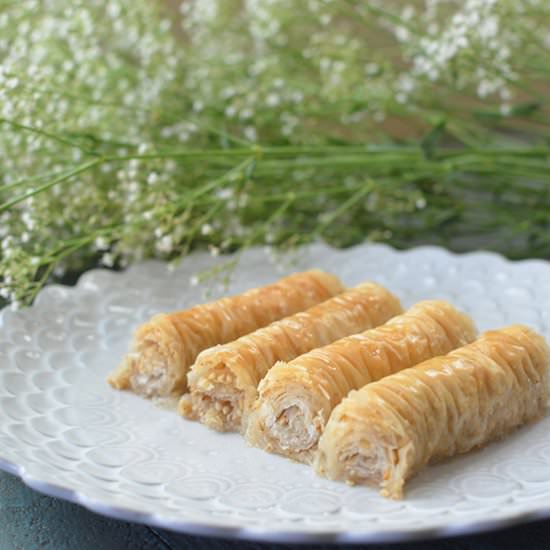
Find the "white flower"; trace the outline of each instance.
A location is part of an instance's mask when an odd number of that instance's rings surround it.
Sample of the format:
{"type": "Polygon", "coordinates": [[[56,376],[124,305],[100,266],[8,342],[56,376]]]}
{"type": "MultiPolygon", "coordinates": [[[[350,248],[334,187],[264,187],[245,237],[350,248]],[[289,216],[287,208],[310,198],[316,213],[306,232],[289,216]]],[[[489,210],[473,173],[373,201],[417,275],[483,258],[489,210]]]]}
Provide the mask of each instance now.
{"type": "Polygon", "coordinates": [[[225,108],[225,115],[230,118],[234,117],[236,115],[237,111],[236,107],[234,105],[230,105],[225,108]]]}
{"type": "Polygon", "coordinates": [[[378,64],[376,63],[369,63],[365,65],[365,71],[368,76],[373,76],[375,75],[379,72],[380,68],[378,64]]]}
{"type": "Polygon", "coordinates": [[[30,230],[34,229],[36,223],[32,216],[31,212],[28,210],[26,210],[22,212],[21,216],[21,220],[26,227],[30,230]]]}
{"type": "Polygon", "coordinates": [[[257,139],[257,133],[256,129],[252,126],[246,126],[244,130],[244,135],[246,139],[254,143],[257,139]]]}
{"type": "Polygon", "coordinates": [[[14,241],[13,237],[9,235],[3,239],[1,244],[1,248],[5,251],[9,250],[12,245],[13,245],[14,241]]]}
{"type": "Polygon", "coordinates": [[[219,199],[223,200],[227,200],[233,197],[234,196],[234,192],[233,188],[229,187],[225,187],[225,188],[216,189],[215,194],[219,199]]]}
{"type": "Polygon", "coordinates": [[[407,41],[410,35],[409,30],[405,27],[401,26],[397,26],[394,30],[396,38],[401,42],[403,42],[407,41]]]}
{"type": "Polygon", "coordinates": [[[276,107],[280,102],[280,97],[278,94],[274,93],[270,93],[266,98],[266,104],[270,107],[276,107]]]}
{"type": "Polygon", "coordinates": [[[500,109],[499,109],[502,116],[509,116],[511,113],[511,109],[512,111],[510,104],[508,104],[504,103],[500,105],[500,109]]]}
{"type": "Polygon", "coordinates": [[[498,32],[499,21],[497,16],[493,15],[485,19],[478,28],[478,32],[480,37],[487,40],[496,36],[498,32]]]}
{"type": "Polygon", "coordinates": [[[213,228],[211,224],[207,223],[206,223],[202,225],[201,230],[201,234],[206,236],[207,235],[211,234],[213,232],[213,228]]]}
{"type": "Polygon", "coordinates": [[[165,235],[160,238],[160,239],[156,244],[155,246],[158,251],[162,253],[170,253],[173,249],[174,244],[172,235],[165,235]]]}
{"type": "Polygon", "coordinates": [[[95,238],[94,244],[95,248],[100,251],[108,249],[110,245],[109,241],[104,237],[103,236],[99,236],[95,238]]]}
{"type": "Polygon", "coordinates": [[[424,197],[420,197],[422,198],[417,199],[415,203],[416,208],[419,209],[423,209],[426,207],[427,203],[426,199],[424,197]]]}
{"type": "Polygon", "coordinates": [[[415,81],[410,75],[404,74],[398,80],[397,85],[399,89],[403,92],[407,94],[414,90],[415,86],[415,81]]]}
{"type": "Polygon", "coordinates": [[[147,182],[149,185],[153,185],[158,182],[159,177],[157,173],[155,172],[150,172],[147,178],[147,182]]]}
{"type": "Polygon", "coordinates": [[[101,258],[101,262],[104,266],[109,267],[113,267],[115,262],[115,255],[109,252],[108,253],[104,253],[101,258]]]}

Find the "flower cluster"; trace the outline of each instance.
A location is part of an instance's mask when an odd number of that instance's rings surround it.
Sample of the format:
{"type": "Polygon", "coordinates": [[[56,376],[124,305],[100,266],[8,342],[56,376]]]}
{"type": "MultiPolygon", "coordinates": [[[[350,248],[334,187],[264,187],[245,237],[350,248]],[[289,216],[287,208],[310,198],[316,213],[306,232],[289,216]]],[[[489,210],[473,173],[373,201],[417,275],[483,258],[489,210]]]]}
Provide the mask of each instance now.
{"type": "MultiPolygon", "coordinates": [[[[2,255],[4,279],[3,296],[12,299],[18,297],[17,279],[49,273],[50,258],[44,256],[44,250],[62,249],[63,253],[74,248],[73,241],[86,240],[85,248],[79,247],[84,262],[92,254],[103,256],[106,264],[112,263],[111,241],[96,249],[91,233],[106,225],[128,220],[132,213],[125,205],[135,205],[141,180],[152,177],[133,166],[122,172],[114,165],[103,165],[99,171],[81,173],[64,186],[53,186],[48,193],[33,193],[51,178],[61,176],[91,156],[114,153],[123,155],[138,150],[141,143],[156,141],[163,130],[155,123],[162,113],[164,97],[173,97],[182,66],[176,42],[171,34],[171,23],[147,3],[109,2],[76,0],[69,3],[58,0],[31,0],[0,7],[0,147],[2,162],[0,197],[31,195],[0,215],[4,235],[2,255]],[[28,254],[32,261],[23,262],[21,254],[28,254]],[[20,265],[27,265],[23,274],[20,265]]],[[[56,273],[61,274],[67,265],[62,261],[56,263],[56,273]]],[[[170,178],[168,170],[160,181],[170,178]]]]}
{"type": "MultiPolygon", "coordinates": [[[[467,112],[470,100],[488,100],[502,116],[513,114],[513,99],[525,96],[525,76],[531,82],[545,77],[548,13],[541,0],[424,0],[423,4],[407,4],[400,0],[350,0],[343,2],[332,0],[309,0],[301,4],[299,17],[293,0],[247,0],[244,4],[230,0],[210,0],[202,2],[183,2],[183,27],[194,45],[196,66],[187,73],[185,88],[199,99],[193,105],[195,112],[218,121],[222,116],[228,126],[248,140],[277,139],[296,143],[311,142],[316,139],[372,140],[373,132],[380,134],[381,123],[394,117],[424,119],[438,112],[449,119],[456,106],[456,95],[462,96],[461,105],[467,112]],[[530,60],[526,76],[526,59],[530,60]]],[[[382,136],[392,131],[385,125],[382,136]]]]}
{"type": "Polygon", "coordinates": [[[173,2],[132,2],[128,0],[30,0],[1,4],[0,8],[0,300],[30,302],[44,283],[95,265],[117,268],[150,256],[176,261],[198,246],[216,255],[262,242],[285,249],[321,237],[341,247],[370,237],[401,246],[427,239],[460,248],[469,234],[505,235],[505,242],[518,243],[518,255],[548,253],[548,174],[548,91],[544,83],[550,69],[550,13],[544,0],[303,0],[298,10],[295,0],[184,0],[176,11],[173,2]]]}
{"type": "MultiPolygon", "coordinates": [[[[494,94],[501,98],[503,115],[509,110],[509,101],[513,94],[514,82],[520,76],[512,67],[514,50],[520,49],[526,53],[533,45],[525,33],[527,29],[510,25],[517,17],[518,3],[493,0],[468,0],[456,3],[456,11],[442,20],[440,11],[448,7],[448,3],[433,0],[428,3],[421,33],[410,31],[398,26],[394,30],[396,36],[404,45],[404,50],[412,62],[412,68],[408,73],[402,90],[406,99],[415,86],[415,80],[421,79],[433,82],[445,81],[459,91],[473,85],[478,96],[483,99],[494,94]]],[[[412,9],[402,15],[410,21],[414,13],[412,9]]]]}

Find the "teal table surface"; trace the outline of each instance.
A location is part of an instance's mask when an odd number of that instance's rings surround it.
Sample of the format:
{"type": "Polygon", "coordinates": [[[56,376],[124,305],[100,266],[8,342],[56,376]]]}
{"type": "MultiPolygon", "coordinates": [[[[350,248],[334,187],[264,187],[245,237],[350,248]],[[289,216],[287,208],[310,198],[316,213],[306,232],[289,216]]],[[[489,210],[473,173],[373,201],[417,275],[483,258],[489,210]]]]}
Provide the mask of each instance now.
{"type": "MultiPolygon", "coordinates": [[[[170,550],[196,548],[207,550],[246,550],[259,549],[272,550],[292,547],[282,545],[264,544],[189,536],[100,516],[74,504],[38,493],[27,487],[16,477],[0,471],[0,550],[100,550],[121,549],[170,550]]],[[[373,545],[368,548],[376,549],[435,550],[489,550],[550,549],[550,521],[543,521],[501,531],[479,535],[442,540],[422,541],[407,544],[373,545]]],[[[339,548],[335,546],[297,546],[294,548],[339,548]]]]}

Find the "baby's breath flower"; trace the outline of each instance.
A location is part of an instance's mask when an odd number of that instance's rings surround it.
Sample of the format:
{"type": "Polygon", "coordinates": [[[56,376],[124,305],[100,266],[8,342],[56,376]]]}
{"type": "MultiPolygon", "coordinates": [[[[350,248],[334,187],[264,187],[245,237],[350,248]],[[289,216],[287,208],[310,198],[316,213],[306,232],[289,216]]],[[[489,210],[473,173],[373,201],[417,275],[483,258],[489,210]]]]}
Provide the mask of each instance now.
{"type": "Polygon", "coordinates": [[[163,235],[157,242],[155,246],[158,251],[162,253],[169,253],[173,250],[174,244],[172,235],[163,235]]]}
{"type": "Polygon", "coordinates": [[[416,208],[420,210],[425,208],[427,204],[427,202],[425,198],[423,197],[419,198],[418,198],[415,203],[416,208]]]}
{"type": "Polygon", "coordinates": [[[99,236],[95,238],[94,244],[96,249],[101,251],[102,250],[106,250],[108,249],[110,244],[108,240],[104,237],[103,236],[99,236]]]}
{"type": "Polygon", "coordinates": [[[206,223],[201,226],[201,234],[207,236],[205,235],[209,235],[213,232],[213,228],[211,224],[207,223],[206,223]]]}
{"type": "MultiPolygon", "coordinates": [[[[499,126],[506,127],[506,146],[525,135],[528,142],[537,142],[547,124],[548,108],[536,81],[531,92],[525,75],[544,81],[548,72],[548,15],[535,0],[444,0],[344,2],[333,0],[305,0],[297,18],[295,0],[184,0],[180,8],[185,47],[176,21],[167,18],[158,2],[32,0],[7,3],[0,8],[0,201],[14,203],[0,215],[0,296],[28,304],[53,266],[56,277],[98,261],[106,267],[123,266],[146,257],[177,259],[199,245],[215,256],[259,241],[290,247],[321,235],[338,244],[350,244],[365,236],[404,243],[441,220],[457,220],[456,210],[482,209],[483,201],[472,205],[468,185],[484,184],[503,199],[491,205],[495,224],[514,225],[516,212],[531,220],[529,241],[539,253],[546,248],[547,203],[534,192],[547,155],[536,153],[515,160],[504,155],[515,171],[499,165],[493,153],[486,156],[477,142],[500,144],[499,126]],[[528,136],[529,115],[513,126],[522,113],[536,112],[537,131],[528,136]],[[396,138],[414,146],[384,154],[396,138]],[[534,216],[518,207],[523,199],[538,211],[534,216]],[[383,148],[363,155],[363,146],[384,144],[383,148]],[[465,168],[459,164],[460,146],[467,150],[465,168]],[[453,158],[443,158],[448,142],[453,143],[453,158]],[[414,223],[404,232],[405,220],[414,214],[414,223]],[[383,52],[374,40],[384,34],[383,52]],[[526,172],[534,183],[518,180],[526,172]],[[365,174],[374,180],[365,188],[365,174]]],[[[486,219],[485,209],[471,218],[486,219]]]]}
{"type": "Polygon", "coordinates": [[[101,262],[104,266],[109,267],[113,267],[115,263],[115,257],[113,253],[108,252],[103,254],[101,258],[101,262]]]}
{"type": "Polygon", "coordinates": [[[149,185],[153,185],[157,183],[159,179],[159,177],[157,173],[153,171],[152,173],[151,171],[147,177],[147,182],[149,185]]]}
{"type": "Polygon", "coordinates": [[[244,135],[246,139],[253,142],[257,141],[257,133],[256,129],[252,126],[246,126],[244,129],[244,135]]]}

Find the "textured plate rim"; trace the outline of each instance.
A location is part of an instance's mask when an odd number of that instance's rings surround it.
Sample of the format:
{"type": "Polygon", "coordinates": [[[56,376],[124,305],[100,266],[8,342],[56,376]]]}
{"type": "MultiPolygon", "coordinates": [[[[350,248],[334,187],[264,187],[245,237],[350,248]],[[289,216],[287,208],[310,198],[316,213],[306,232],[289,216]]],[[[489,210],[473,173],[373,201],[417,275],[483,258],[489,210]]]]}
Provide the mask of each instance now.
{"type": "Polygon", "coordinates": [[[109,518],[147,525],[191,535],[263,542],[305,544],[368,544],[405,542],[471,535],[495,531],[539,520],[550,518],[550,507],[537,508],[502,518],[472,522],[456,522],[437,527],[417,529],[353,531],[321,531],[316,533],[299,531],[232,526],[217,526],[204,522],[165,519],[157,515],[105,504],[87,496],[84,491],[77,491],[39,480],[26,474],[25,467],[17,465],[0,457],[0,469],[14,475],[30,488],[46,495],[64,500],[81,506],[90,511],[109,518]]]}
{"type": "MultiPolygon", "coordinates": [[[[0,451],[0,469],[19,478],[28,487],[46,495],[77,504],[88,510],[106,517],[147,525],[192,535],[263,542],[309,544],[315,543],[330,544],[363,544],[404,542],[478,534],[508,528],[522,524],[550,518],[550,503],[543,507],[539,506],[503,517],[486,520],[459,522],[451,522],[442,526],[413,529],[408,528],[395,530],[384,529],[364,531],[330,531],[306,532],[298,530],[270,529],[258,527],[245,527],[233,525],[212,525],[211,523],[181,519],[175,520],[154,514],[106,504],[87,495],[85,491],[75,490],[35,478],[27,473],[25,466],[14,463],[2,456],[0,451]]],[[[366,242],[351,248],[370,246],[387,250],[399,255],[403,255],[423,251],[434,252],[456,258],[476,257],[490,257],[507,265],[542,265],[550,269],[550,262],[539,259],[510,260],[495,252],[482,250],[462,253],[453,252],[438,246],[427,245],[401,250],[379,243],[366,242]]],[[[113,277],[123,276],[127,272],[132,270],[132,266],[122,273],[99,268],[86,271],[73,287],[51,284],[49,288],[56,286],[71,294],[78,292],[82,285],[82,277],[93,272],[106,273],[113,277]]],[[[38,294],[37,303],[40,303],[40,294],[48,289],[47,287],[38,294]]],[[[141,263],[163,263],[154,260],[141,263]]],[[[0,317],[0,327],[4,323],[0,317]]],[[[315,244],[309,248],[315,248],[315,244]]]]}

